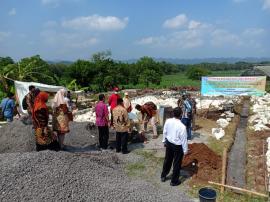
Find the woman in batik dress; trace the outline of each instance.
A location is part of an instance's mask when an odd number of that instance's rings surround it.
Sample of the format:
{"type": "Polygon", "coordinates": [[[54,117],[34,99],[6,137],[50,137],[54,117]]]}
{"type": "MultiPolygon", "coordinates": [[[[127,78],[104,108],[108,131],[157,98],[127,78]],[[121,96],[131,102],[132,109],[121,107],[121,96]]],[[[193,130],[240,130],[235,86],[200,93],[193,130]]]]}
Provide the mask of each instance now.
{"type": "Polygon", "coordinates": [[[65,97],[66,90],[64,89],[62,89],[58,91],[55,96],[52,104],[53,112],[53,130],[57,132],[58,139],[60,146],[61,149],[65,148],[64,147],[64,142],[65,134],[69,132],[69,113],[68,106],[65,97]]]}

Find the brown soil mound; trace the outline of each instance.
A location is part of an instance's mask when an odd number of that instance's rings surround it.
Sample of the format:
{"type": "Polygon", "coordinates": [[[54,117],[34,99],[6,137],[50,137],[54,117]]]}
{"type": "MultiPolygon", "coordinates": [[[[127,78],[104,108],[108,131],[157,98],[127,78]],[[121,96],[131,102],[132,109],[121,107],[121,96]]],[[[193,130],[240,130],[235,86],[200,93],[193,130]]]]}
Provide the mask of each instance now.
{"type": "Polygon", "coordinates": [[[201,89],[199,87],[189,86],[176,86],[169,88],[170,90],[179,91],[183,90],[188,91],[198,91],[201,89]]]}
{"type": "Polygon", "coordinates": [[[206,182],[210,180],[213,181],[219,180],[221,173],[222,161],[221,156],[220,156],[215,153],[204,144],[202,143],[194,143],[189,145],[189,150],[188,154],[184,157],[182,164],[182,168],[190,174],[194,180],[199,181],[206,182]]]}

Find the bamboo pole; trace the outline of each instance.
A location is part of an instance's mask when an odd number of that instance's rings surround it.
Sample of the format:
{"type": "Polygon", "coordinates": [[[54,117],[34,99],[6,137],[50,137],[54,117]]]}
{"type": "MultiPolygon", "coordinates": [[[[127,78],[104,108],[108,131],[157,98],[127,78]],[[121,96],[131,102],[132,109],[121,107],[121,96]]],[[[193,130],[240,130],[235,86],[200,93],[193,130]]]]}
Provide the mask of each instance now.
{"type": "Polygon", "coordinates": [[[221,186],[231,189],[237,190],[239,191],[248,193],[263,197],[268,198],[269,196],[265,194],[253,191],[252,191],[245,189],[241,188],[228,185],[218,183],[210,181],[208,181],[209,184],[218,185],[216,186],[221,186]]]}
{"type": "MultiPolygon", "coordinates": [[[[227,158],[227,150],[225,147],[223,151],[222,166],[222,175],[221,184],[225,184],[226,180],[226,174],[227,158]]],[[[221,186],[221,194],[225,193],[224,192],[224,186],[221,186]]]]}

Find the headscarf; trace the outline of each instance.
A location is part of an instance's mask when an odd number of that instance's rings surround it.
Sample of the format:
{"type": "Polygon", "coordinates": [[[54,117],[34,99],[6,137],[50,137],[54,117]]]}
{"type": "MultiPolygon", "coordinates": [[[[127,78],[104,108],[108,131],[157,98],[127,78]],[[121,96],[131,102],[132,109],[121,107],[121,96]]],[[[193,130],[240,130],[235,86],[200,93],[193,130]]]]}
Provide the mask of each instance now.
{"type": "Polygon", "coordinates": [[[67,104],[66,99],[65,101],[65,96],[66,90],[64,89],[60,89],[56,94],[53,100],[52,107],[54,110],[57,106],[58,107],[62,104],[67,104]]]}
{"type": "Polygon", "coordinates": [[[48,93],[44,92],[40,92],[36,97],[34,103],[33,112],[35,112],[43,108],[43,109],[47,109],[48,110],[46,103],[48,99],[49,95],[48,93]]]}

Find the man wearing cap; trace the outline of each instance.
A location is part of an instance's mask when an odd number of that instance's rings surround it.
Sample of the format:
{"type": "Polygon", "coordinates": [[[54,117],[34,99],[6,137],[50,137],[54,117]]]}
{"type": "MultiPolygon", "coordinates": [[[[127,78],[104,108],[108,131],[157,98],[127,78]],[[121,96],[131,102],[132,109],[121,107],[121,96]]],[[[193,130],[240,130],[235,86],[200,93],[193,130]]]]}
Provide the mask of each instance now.
{"type": "Polygon", "coordinates": [[[125,92],[123,100],[124,106],[126,109],[129,114],[132,110],[132,108],[131,101],[130,101],[128,92],[125,92]]]}

